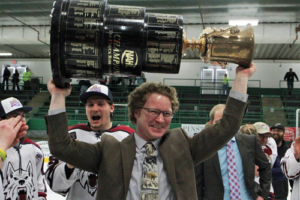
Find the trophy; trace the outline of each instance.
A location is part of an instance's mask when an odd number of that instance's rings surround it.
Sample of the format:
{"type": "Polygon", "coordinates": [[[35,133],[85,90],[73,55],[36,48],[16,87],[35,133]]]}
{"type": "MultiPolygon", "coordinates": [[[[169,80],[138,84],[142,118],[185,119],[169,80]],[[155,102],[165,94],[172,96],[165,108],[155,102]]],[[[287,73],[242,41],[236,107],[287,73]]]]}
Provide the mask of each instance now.
{"type": "Polygon", "coordinates": [[[235,63],[245,68],[249,67],[253,59],[254,47],[254,36],[253,29],[250,24],[242,30],[237,27],[231,27],[219,30],[213,29],[204,29],[198,40],[194,39],[190,40],[187,39],[183,30],[183,17],[178,15],[174,15],[151,13],[147,13],[144,7],[109,5],[106,0],[96,0],[92,1],[86,0],[59,0],[54,2],[51,14],[51,36],[50,43],[51,65],[54,83],[57,87],[64,88],[71,82],[71,78],[90,79],[101,79],[102,75],[119,76],[140,76],[141,72],[162,73],[176,74],[179,73],[181,59],[186,49],[191,48],[193,50],[198,49],[200,58],[206,63],[211,62],[216,62],[223,67],[228,63],[235,63]]]}

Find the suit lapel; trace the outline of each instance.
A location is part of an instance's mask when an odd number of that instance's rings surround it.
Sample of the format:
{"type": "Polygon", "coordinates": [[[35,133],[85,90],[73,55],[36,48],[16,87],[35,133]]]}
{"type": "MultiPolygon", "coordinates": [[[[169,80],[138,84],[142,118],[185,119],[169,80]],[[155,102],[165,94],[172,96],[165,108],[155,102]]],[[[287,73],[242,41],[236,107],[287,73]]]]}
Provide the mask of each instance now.
{"type": "Polygon", "coordinates": [[[242,161],[243,166],[243,170],[245,179],[247,178],[247,159],[246,159],[248,155],[247,154],[247,150],[243,140],[239,133],[235,136],[237,143],[238,147],[242,161]]]}
{"type": "Polygon", "coordinates": [[[162,158],[164,167],[166,171],[170,184],[176,196],[178,196],[177,191],[177,186],[176,181],[177,183],[176,177],[174,161],[173,156],[170,150],[171,150],[170,145],[168,145],[168,142],[167,137],[169,137],[165,135],[165,138],[162,138],[162,143],[159,145],[158,150],[162,158]]]}
{"type": "Polygon", "coordinates": [[[125,194],[125,198],[126,196],[128,191],[133,167],[135,155],[136,155],[136,146],[134,136],[134,134],[132,134],[126,138],[120,143],[121,147],[122,160],[124,180],[125,194]]]}
{"type": "Polygon", "coordinates": [[[222,178],[220,164],[218,154],[219,153],[215,153],[212,158],[215,169],[216,169],[217,175],[219,179],[219,180],[223,185],[223,180],[222,178]]]}

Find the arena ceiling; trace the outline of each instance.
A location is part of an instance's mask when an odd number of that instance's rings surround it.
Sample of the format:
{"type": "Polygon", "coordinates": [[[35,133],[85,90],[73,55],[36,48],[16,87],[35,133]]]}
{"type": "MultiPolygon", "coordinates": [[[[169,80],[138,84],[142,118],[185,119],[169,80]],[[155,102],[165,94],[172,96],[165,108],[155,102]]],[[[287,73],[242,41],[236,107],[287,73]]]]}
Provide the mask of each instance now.
{"type": "MultiPolygon", "coordinates": [[[[265,35],[261,37],[256,41],[255,50],[255,59],[278,60],[300,60],[300,39],[296,40],[296,27],[300,27],[300,4],[299,0],[249,0],[245,1],[235,0],[135,0],[108,0],[108,4],[118,5],[146,7],[146,12],[157,13],[174,14],[183,16],[185,27],[189,26],[193,26],[200,34],[204,27],[228,27],[228,21],[231,19],[259,19],[259,24],[255,29],[255,33],[265,35]],[[267,33],[270,29],[267,27],[272,27],[272,33],[267,33]]],[[[49,46],[49,33],[51,22],[50,12],[53,5],[53,0],[11,0],[9,1],[0,1],[0,52],[10,52],[14,55],[6,58],[49,58],[50,47],[49,46]],[[18,38],[29,33],[31,38],[22,40],[18,38]],[[28,33],[29,25],[33,31],[28,33]],[[37,31],[40,32],[38,37],[37,31]]],[[[185,58],[193,59],[198,57],[198,52],[187,51],[185,58]]]]}

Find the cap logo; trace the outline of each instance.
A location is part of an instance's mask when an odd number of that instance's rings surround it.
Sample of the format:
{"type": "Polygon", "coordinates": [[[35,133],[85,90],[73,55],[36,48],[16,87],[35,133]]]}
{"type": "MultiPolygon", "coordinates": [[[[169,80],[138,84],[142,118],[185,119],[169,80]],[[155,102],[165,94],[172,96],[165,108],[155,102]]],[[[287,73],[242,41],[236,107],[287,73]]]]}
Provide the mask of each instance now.
{"type": "Polygon", "coordinates": [[[101,93],[101,88],[96,86],[95,84],[94,86],[89,89],[89,93],[90,91],[97,92],[101,93]]]}
{"type": "Polygon", "coordinates": [[[264,129],[269,129],[269,127],[265,124],[263,124],[262,127],[264,129]]]}
{"type": "Polygon", "coordinates": [[[280,126],[282,124],[278,123],[276,124],[274,125],[276,126],[280,126]]]}
{"type": "Polygon", "coordinates": [[[10,100],[11,107],[16,107],[14,106],[18,107],[21,107],[21,105],[19,101],[15,99],[14,98],[11,102],[10,100]]]}

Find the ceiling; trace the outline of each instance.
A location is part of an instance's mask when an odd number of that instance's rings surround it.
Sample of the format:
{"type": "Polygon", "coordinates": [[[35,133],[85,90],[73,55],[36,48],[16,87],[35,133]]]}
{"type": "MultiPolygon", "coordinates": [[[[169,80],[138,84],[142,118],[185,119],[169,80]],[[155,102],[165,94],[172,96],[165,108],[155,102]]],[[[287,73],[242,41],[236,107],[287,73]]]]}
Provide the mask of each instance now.
{"type": "MultiPolygon", "coordinates": [[[[109,4],[117,5],[136,6],[146,7],[146,12],[183,15],[185,25],[190,26],[199,26],[199,34],[203,28],[202,21],[205,27],[219,25],[227,28],[229,19],[259,19],[259,26],[268,25],[274,25],[281,27],[285,25],[300,26],[300,0],[249,0],[245,1],[235,0],[211,0],[207,1],[201,0],[108,0],[109,4]]],[[[21,28],[27,26],[38,29],[35,27],[48,27],[50,30],[51,20],[49,15],[53,4],[53,0],[11,0],[9,1],[0,1],[0,33],[2,28],[17,27],[21,28]]],[[[290,49],[290,45],[296,37],[296,33],[293,27],[289,36],[294,39],[285,43],[283,42],[256,43],[255,48],[255,59],[270,59],[293,60],[300,60],[300,39],[296,41],[294,45],[290,49]]],[[[0,52],[12,52],[13,56],[7,58],[49,58],[49,38],[42,42],[29,42],[22,44],[15,44],[8,40],[1,41],[1,33],[0,35],[0,52]]],[[[188,50],[185,58],[198,58],[198,53],[188,50]]],[[[31,34],[34,41],[37,37],[37,33],[33,31],[31,34]]],[[[279,37],[275,30],[273,35],[279,37]]]]}

